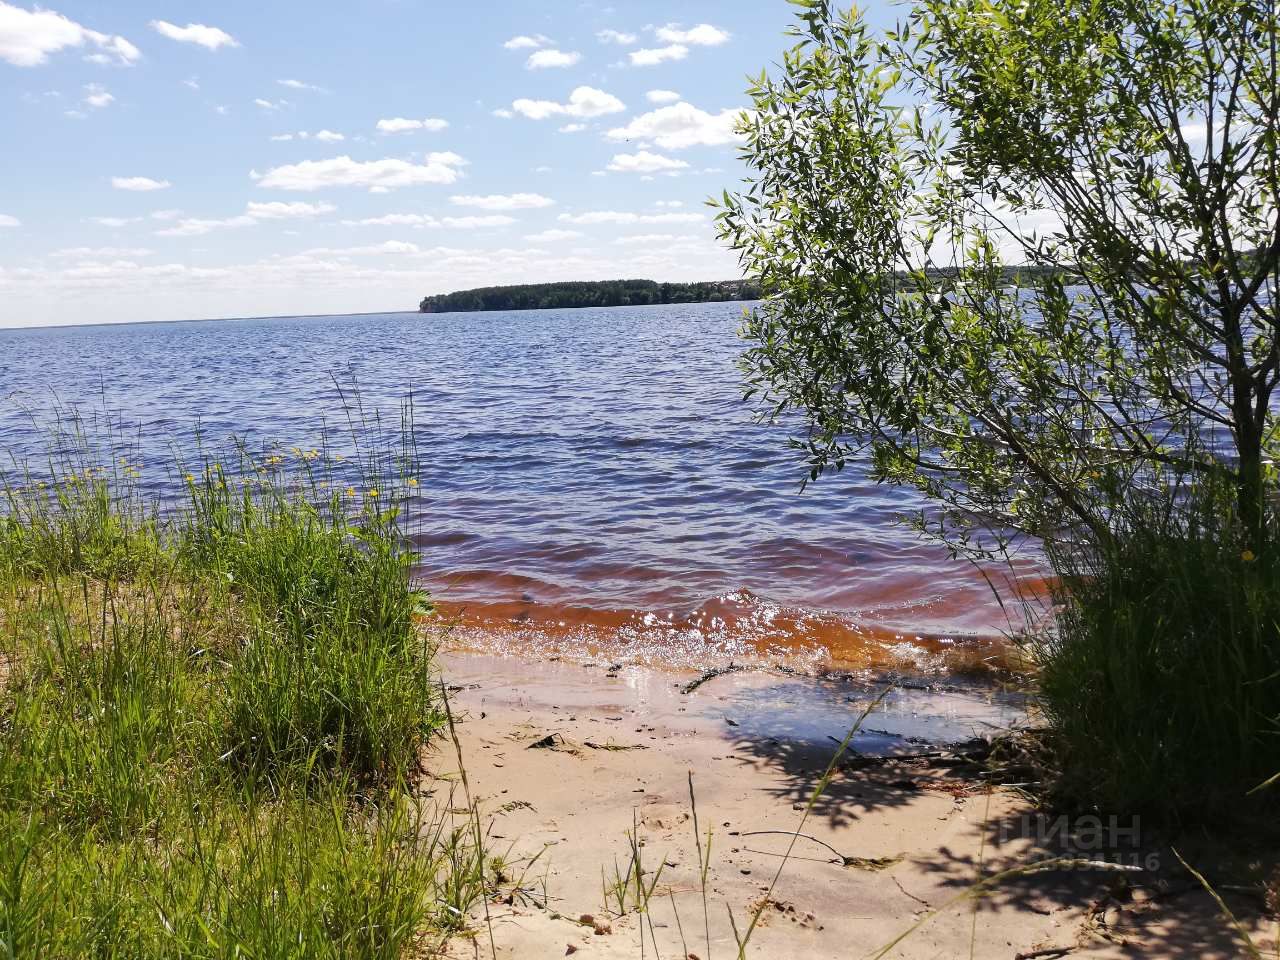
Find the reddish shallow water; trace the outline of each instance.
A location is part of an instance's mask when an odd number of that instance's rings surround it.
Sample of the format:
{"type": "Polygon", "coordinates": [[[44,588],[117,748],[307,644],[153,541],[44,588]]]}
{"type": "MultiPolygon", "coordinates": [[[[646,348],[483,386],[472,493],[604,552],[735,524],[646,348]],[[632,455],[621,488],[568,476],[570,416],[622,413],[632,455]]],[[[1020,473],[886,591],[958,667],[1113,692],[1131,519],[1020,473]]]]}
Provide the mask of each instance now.
{"type": "MultiPolygon", "coordinates": [[[[860,463],[799,490],[806,471],[785,427],[758,424],[743,400],[739,304],[419,316],[415,314],[0,331],[0,449],[38,455],[41,443],[21,408],[48,409],[51,383],[63,402],[108,408],[136,426],[144,459],[156,464],[189,442],[196,422],[210,443],[235,435],[257,442],[315,447],[322,424],[346,423],[332,375],[358,382],[366,409],[381,409],[395,433],[398,405],[410,390],[415,395],[418,492],[408,505],[407,527],[420,559],[415,572],[456,622],[455,640],[470,647],[694,665],[757,657],[794,663],[923,669],[964,669],[1001,654],[1000,636],[1021,624],[1017,610],[1000,606],[982,573],[894,522],[923,505],[912,491],[873,484],[860,463]]],[[[1028,557],[1019,575],[1034,584],[1038,563],[1028,557]]],[[[167,477],[149,470],[144,480],[162,493],[167,477]]],[[[987,571],[1007,597],[1007,573],[987,571]]]]}

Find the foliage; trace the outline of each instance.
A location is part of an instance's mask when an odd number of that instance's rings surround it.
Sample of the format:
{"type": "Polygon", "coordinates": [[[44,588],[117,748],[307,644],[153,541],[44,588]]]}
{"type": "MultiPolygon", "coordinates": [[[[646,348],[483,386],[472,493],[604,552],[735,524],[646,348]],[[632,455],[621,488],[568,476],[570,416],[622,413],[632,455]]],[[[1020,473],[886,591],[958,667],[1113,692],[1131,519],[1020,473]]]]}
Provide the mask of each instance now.
{"type": "Polygon", "coordinates": [[[780,75],[755,78],[743,156],[755,173],[744,192],[721,200],[720,227],[766,295],[746,325],[750,379],[772,413],[799,410],[807,425],[801,443],[814,479],[869,446],[877,479],[917,486],[944,508],[921,523],[959,548],[982,552],[976,530],[1016,531],[1047,539],[1102,541],[1134,521],[1135,502],[1176,504],[1175,489],[1230,490],[1223,523],[1243,528],[1256,551],[1266,538],[1264,498],[1275,489],[1272,395],[1280,373],[1273,294],[1280,279],[1280,145],[1276,7],[1262,0],[918,0],[898,33],[878,38],[856,14],[836,15],[827,0],[798,0],[800,22],[780,75]],[[1002,265],[1020,261],[1049,272],[1036,289],[1006,287],[1002,265]]]}
{"type": "Polygon", "coordinates": [[[730,281],[683,283],[659,283],[648,280],[618,280],[593,282],[572,282],[490,287],[425,297],[419,311],[426,313],[575,308],[753,300],[759,297],[759,286],[751,281],[730,281]]]}

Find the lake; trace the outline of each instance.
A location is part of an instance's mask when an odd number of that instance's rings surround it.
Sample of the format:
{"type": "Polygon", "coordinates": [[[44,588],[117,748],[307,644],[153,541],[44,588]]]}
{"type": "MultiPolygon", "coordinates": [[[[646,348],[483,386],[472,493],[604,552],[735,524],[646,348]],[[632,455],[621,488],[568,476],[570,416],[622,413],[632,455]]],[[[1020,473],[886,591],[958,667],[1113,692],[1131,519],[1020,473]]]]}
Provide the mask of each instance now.
{"type": "Polygon", "coordinates": [[[252,444],[315,445],[323,428],[346,423],[335,381],[358,384],[363,404],[397,425],[401,402],[412,391],[419,481],[407,526],[420,556],[417,574],[456,623],[456,642],[482,647],[651,660],[690,665],[761,655],[851,665],[949,665],[993,654],[992,638],[1011,625],[982,573],[894,522],[895,516],[922,506],[913,491],[873,484],[857,464],[800,491],[806,470],[784,427],[758,424],[743,397],[738,330],[743,304],[698,305],[435,315],[397,314],[0,330],[0,447],[20,458],[37,454],[43,442],[37,425],[56,404],[116,414],[136,431],[148,490],[173,492],[172,451],[191,448],[197,424],[207,443],[242,435],[252,444]]]}

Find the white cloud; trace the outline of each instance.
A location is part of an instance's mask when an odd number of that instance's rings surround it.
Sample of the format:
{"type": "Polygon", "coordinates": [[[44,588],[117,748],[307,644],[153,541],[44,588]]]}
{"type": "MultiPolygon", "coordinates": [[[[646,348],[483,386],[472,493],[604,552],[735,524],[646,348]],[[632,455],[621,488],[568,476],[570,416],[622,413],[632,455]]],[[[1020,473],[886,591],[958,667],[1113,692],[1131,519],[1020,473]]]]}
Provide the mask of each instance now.
{"type": "Polygon", "coordinates": [[[687,168],[689,164],[684,161],[678,160],[643,150],[633,154],[619,154],[614,156],[606,168],[611,172],[643,173],[668,172],[687,168]]]}
{"type": "Polygon", "coordinates": [[[439,118],[411,119],[398,117],[389,119],[380,119],[377,123],[376,128],[380,133],[389,134],[420,130],[425,130],[431,132],[438,132],[447,128],[450,124],[446,120],[439,118]]]}
{"type": "Polygon", "coordinates": [[[114,189],[137,192],[147,192],[168,189],[172,184],[166,180],[158,180],[146,177],[136,176],[134,177],[112,177],[111,182],[114,189]]]}
{"type": "Polygon", "coordinates": [[[646,93],[646,99],[651,102],[657,104],[665,104],[677,102],[681,99],[681,95],[674,91],[659,89],[651,90],[646,93]]]}
{"type": "Polygon", "coordinates": [[[578,52],[565,52],[555,49],[543,49],[536,51],[530,55],[526,62],[526,69],[565,68],[576,65],[581,59],[582,55],[578,52]]]}
{"type": "Polygon", "coordinates": [[[85,95],[82,101],[89,106],[95,108],[103,108],[114,102],[115,97],[99,84],[93,83],[85,85],[85,95]]]}
{"type": "Polygon", "coordinates": [[[285,133],[287,134],[272,135],[270,139],[275,142],[285,142],[294,140],[295,136],[291,133],[285,133]]]}
{"type": "Polygon", "coordinates": [[[639,214],[631,212],[605,211],[594,211],[580,214],[561,214],[557,220],[578,225],[613,224],[635,224],[694,223],[703,221],[704,217],[699,214],[665,213],[659,214],[639,214]]]}
{"type": "Polygon", "coordinates": [[[734,142],[737,138],[735,130],[743,111],[736,109],[726,109],[717,114],[711,114],[683,102],[658,109],[636,117],[626,126],[609,130],[606,135],[610,140],[641,140],[652,141],[664,149],[681,149],[700,145],[713,146],[734,142]]]}
{"type": "Polygon", "coordinates": [[[516,223],[517,219],[504,215],[480,215],[476,216],[445,217],[440,220],[441,224],[447,227],[466,229],[500,227],[516,223]]]}
{"type": "Polygon", "coordinates": [[[402,241],[386,241],[379,244],[338,248],[315,248],[304,251],[297,256],[304,257],[312,257],[335,256],[341,257],[358,256],[371,256],[388,254],[395,255],[419,255],[425,252],[419,246],[413,243],[402,241]]]}
{"type": "Polygon", "coordinates": [[[709,24],[703,23],[687,30],[680,29],[677,24],[668,24],[655,30],[655,35],[660,41],[670,44],[682,44],[700,46],[717,46],[728,42],[731,36],[728,32],[709,24]]]}
{"type": "Polygon", "coordinates": [[[616,238],[611,242],[615,245],[642,245],[649,246],[676,242],[687,239],[678,235],[670,234],[646,234],[644,235],[634,235],[616,238]]]}
{"type": "Polygon", "coordinates": [[[541,47],[550,42],[548,38],[540,34],[532,36],[524,35],[515,36],[508,40],[503,44],[504,48],[509,50],[528,49],[535,49],[541,47]]]}
{"type": "Polygon", "coordinates": [[[645,48],[630,52],[629,57],[632,66],[653,66],[668,61],[676,61],[685,59],[689,52],[688,46],[679,44],[674,44],[659,48],[645,48]]]}
{"type": "Polygon", "coordinates": [[[58,250],[52,253],[52,257],[61,259],[80,258],[133,259],[154,255],[155,251],[147,248],[134,248],[106,247],[92,248],[83,246],[58,250]]]}
{"type": "Polygon", "coordinates": [[[0,227],[7,228],[16,228],[21,226],[21,221],[17,218],[10,215],[0,214],[0,227]]]}
{"type": "Polygon", "coordinates": [[[50,55],[67,48],[79,48],[90,42],[102,51],[86,58],[95,63],[129,65],[140,59],[140,51],[124,37],[104,34],[90,29],[56,12],[37,8],[29,11],[0,0],[0,59],[18,67],[32,67],[45,63],[50,55]]]}
{"type": "Polygon", "coordinates": [[[302,91],[308,91],[324,93],[328,92],[325,88],[294,79],[278,79],[278,84],[287,88],[302,91]]]}
{"type": "Polygon", "coordinates": [[[580,231],[551,228],[537,233],[526,235],[525,240],[536,243],[549,243],[574,239],[584,236],[580,231]]]}
{"type": "Polygon", "coordinates": [[[132,223],[140,221],[143,218],[137,217],[121,217],[99,216],[97,217],[88,217],[88,221],[99,225],[114,228],[122,227],[132,223]]]}
{"type": "Polygon", "coordinates": [[[312,204],[301,202],[274,202],[249,202],[244,214],[222,219],[187,218],[178,221],[175,226],[156,231],[156,236],[169,237],[182,237],[201,236],[217,230],[252,226],[263,220],[275,220],[309,218],[333,212],[337,208],[327,203],[312,204]]]}
{"type": "Polygon", "coordinates": [[[566,124],[558,128],[558,132],[568,134],[582,132],[588,128],[586,124],[574,122],[572,123],[566,124]]]}
{"type": "Polygon", "coordinates": [[[635,43],[638,39],[636,34],[622,32],[612,29],[604,29],[597,32],[596,36],[599,41],[607,44],[609,43],[626,46],[635,43]]]}
{"type": "Polygon", "coordinates": [[[167,221],[176,219],[181,216],[182,211],[178,209],[162,209],[151,212],[150,216],[152,219],[160,221],[167,221]]]}
{"type": "Polygon", "coordinates": [[[683,208],[684,202],[677,200],[663,201],[656,201],[654,205],[660,208],[683,208]]]}
{"type": "Polygon", "coordinates": [[[512,110],[530,119],[539,120],[558,115],[566,115],[581,118],[591,118],[607,114],[621,112],[626,109],[622,101],[610,94],[588,86],[579,86],[572,91],[567,103],[543,100],[536,100],[521,98],[512,102],[512,110]]]}
{"type": "Polygon", "coordinates": [[[345,136],[340,133],[325,129],[316,133],[314,137],[317,141],[326,142],[340,142],[345,140],[345,136]]]}
{"type": "Polygon", "coordinates": [[[452,203],[459,206],[467,206],[494,211],[546,208],[555,204],[554,200],[536,193],[516,193],[507,195],[496,194],[483,196],[473,195],[455,195],[450,198],[452,203]]]}
{"type": "Polygon", "coordinates": [[[255,202],[251,201],[247,204],[246,213],[258,219],[277,219],[307,217],[312,217],[334,212],[336,207],[328,203],[285,202],[281,201],[263,202],[255,202]]]}
{"type": "Polygon", "coordinates": [[[168,38],[179,42],[196,44],[214,51],[224,46],[238,47],[239,43],[230,35],[218,28],[200,24],[189,24],[184,28],[162,20],[154,20],[149,24],[155,31],[168,38]]]}
{"type": "Polygon", "coordinates": [[[497,108],[492,111],[492,115],[504,119],[509,119],[513,118],[515,114],[511,110],[504,108],[497,108]]]}
{"type": "Polygon", "coordinates": [[[370,161],[356,161],[346,155],[319,161],[306,161],[274,168],[262,175],[251,174],[259,186],[294,191],[312,191],[329,187],[354,186],[382,192],[401,187],[428,184],[452,184],[461,176],[460,169],[467,161],[451,152],[428,153],[423,164],[392,158],[370,161]]]}
{"type": "Polygon", "coordinates": [[[282,99],[277,101],[273,101],[262,98],[254,98],[253,103],[264,110],[271,111],[279,110],[283,107],[288,106],[288,101],[282,99]]]}
{"type": "Polygon", "coordinates": [[[156,231],[156,236],[165,237],[182,237],[201,236],[212,232],[216,230],[254,225],[258,222],[254,217],[247,215],[241,215],[219,220],[219,219],[186,218],[179,221],[175,226],[156,231]]]}
{"type": "Polygon", "coordinates": [[[198,77],[195,76],[183,81],[183,84],[193,90],[199,90],[200,88],[198,77]]]}
{"type": "Polygon", "coordinates": [[[357,220],[343,220],[342,225],[347,226],[411,226],[416,228],[435,227],[440,225],[438,220],[430,215],[420,214],[388,214],[382,216],[357,220]]]}

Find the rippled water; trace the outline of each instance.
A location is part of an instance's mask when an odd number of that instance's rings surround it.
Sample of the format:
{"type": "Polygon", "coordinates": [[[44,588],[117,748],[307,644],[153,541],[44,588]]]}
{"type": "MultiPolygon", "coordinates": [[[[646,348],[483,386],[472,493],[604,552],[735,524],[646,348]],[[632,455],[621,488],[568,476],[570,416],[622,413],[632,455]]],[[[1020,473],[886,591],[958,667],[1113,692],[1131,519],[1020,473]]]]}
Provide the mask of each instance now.
{"type": "Polygon", "coordinates": [[[420,553],[420,575],[458,619],[460,639],[480,646],[520,646],[695,664],[757,652],[859,663],[919,662],[961,647],[980,657],[1009,621],[980,573],[892,522],[896,515],[920,506],[912,492],[871,484],[856,466],[800,491],[803,468],[783,429],[753,423],[738,372],[740,303],[450,315],[396,314],[0,331],[0,448],[30,455],[40,448],[27,411],[48,409],[51,397],[89,409],[109,408],[137,425],[147,459],[163,459],[191,441],[196,422],[212,441],[238,434],[256,441],[313,444],[322,423],[344,419],[332,377],[354,377],[367,404],[394,416],[407,391],[414,393],[421,471],[411,527],[420,553]]]}

